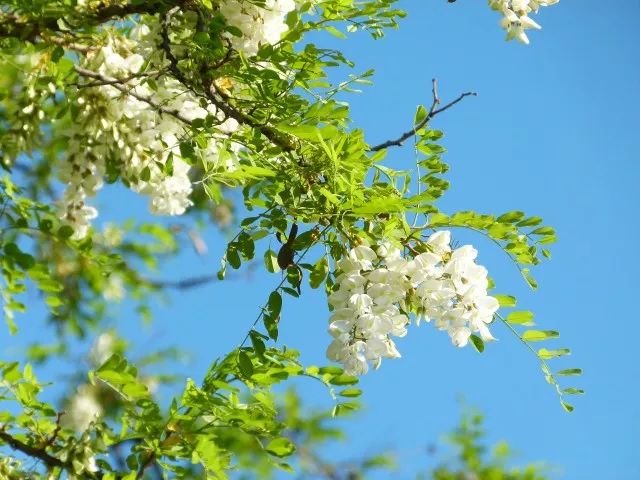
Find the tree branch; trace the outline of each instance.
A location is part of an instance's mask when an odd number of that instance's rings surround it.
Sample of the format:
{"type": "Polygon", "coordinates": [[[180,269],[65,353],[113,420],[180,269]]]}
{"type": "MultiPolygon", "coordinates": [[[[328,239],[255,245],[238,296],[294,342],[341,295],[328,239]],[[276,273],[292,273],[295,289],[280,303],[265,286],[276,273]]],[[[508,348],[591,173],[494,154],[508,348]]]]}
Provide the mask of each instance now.
{"type": "MultiPolygon", "coordinates": [[[[85,12],[74,10],[69,11],[74,14],[70,18],[57,16],[53,17],[44,16],[35,18],[26,16],[22,16],[12,12],[0,12],[0,38],[16,38],[34,43],[43,38],[45,32],[65,33],[73,28],[73,23],[77,23],[83,26],[87,25],[91,26],[98,25],[116,19],[138,14],[154,14],[168,7],[186,5],[190,0],[155,0],[157,1],[118,3],[104,1],[97,5],[93,6],[85,12]]],[[[54,41],[50,43],[58,43],[54,41]]]]}
{"type": "Polygon", "coordinates": [[[176,79],[197,96],[203,97],[209,101],[228,117],[232,118],[241,124],[256,129],[275,145],[288,152],[295,150],[295,146],[290,138],[272,127],[261,124],[233,106],[230,102],[231,98],[216,87],[215,82],[211,82],[208,88],[204,85],[208,83],[202,79],[204,94],[198,92],[192,87],[190,82],[179,68],[178,60],[172,52],[169,31],[171,18],[180,7],[174,7],[166,12],[161,21],[161,47],[169,63],[169,69],[176,79]]]}
{"type": "Polygon", "coordinates": [[[9,447],[16,451],[19,451],[31,457],[43,461],[47,466],[65,469],[69,467],[66,463],[57,458],[50,455],[42,448],[37,448],[30,446],[15,438],[8,433],[4,431],[4,427],[0,427],[0,440],[4,441],[9,447]]]}
{"type": "Polygon", "coordinates": [[[412,129],[405,132],[395,139],[386,141],[380,144],[372,146],[369,150],[373,152],[388,148],[394,146],[402,146],[403,142],[415,135],[417,131],[427,125],[429,121],[439,114],[449,109],[461,101],[466,97],[471,96],[477,96],[477,93],[473,92],[466,92],[461,94],[454,100],[440,108],[436,108],[441,104],[438,94],[437,87],[437,81],[434,77],[432,81],[432,91],[433,99],[431,107],[426,117],[419,124],[415,125],[412,129]]]}

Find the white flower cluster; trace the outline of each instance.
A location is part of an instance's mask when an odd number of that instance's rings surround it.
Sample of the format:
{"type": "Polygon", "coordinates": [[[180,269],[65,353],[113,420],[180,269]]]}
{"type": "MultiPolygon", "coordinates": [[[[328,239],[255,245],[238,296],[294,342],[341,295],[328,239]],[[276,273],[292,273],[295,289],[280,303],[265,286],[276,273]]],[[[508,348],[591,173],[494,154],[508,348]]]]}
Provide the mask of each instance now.
{"type": "MultiPolygon", "coordinates": [[[[219,120],[220,138],[211,138],[207,147],[199,149],[196,154],[214,164],[218,163],[222,139],[239,127],[236,121],[224,117],[212,106],[202,108],[192,93],[186,92],[174,78],[162,77],[157,79],[154,90],[140,80],[132,80],[127,83],[130,95],[110,84],[100,85],[94,88],[79,91],[76,101],[80,108],[79,118],[75,119],[69,141],[68,156],[59,167],[59,178],[68,185],[63,198],[63,217],[74,230],[74,239],[85,237],[92,219],[97,216],[97,210],[86,203],[102,186],[107,167],[107,159],[111,159],[120,176],[133,191],[150,196],[150,212],[160,215],[181,215],[191,203],[189,198],[192,188],[189,172],[190,166],[182,159],[179,146],[185,125],[182,121],[168,114],[163,114],[143,99],[149,99],[189,121],[211,115],[219,120]]],[[[83,66],[100,74],[104,79],[129,78],[140,72],[145,60],[156,54],[156,36],[145,25],[134,31],[131,42],[110,43],[91,56],[83,66]]],[[[230,149],[237,151],[238,146],[232,143],[230,149]]]]}
{"type": "Polygon", "coordinates": [[[294,10],[296,6],[294,0],[266,0],[262,8],[247,0],[224,0],[220,6],[220,11],[225,18],[228,24],[239,29],[242,33],[241,38],[230,33],[225,34],[235,50],[241,50],[248,56],[255,56],[261,45],[277,43],[288,28],[285,19],[288,13],[294,10]]]}
{"type": "MultiPolygon", "coordinates": [[[[133,191],[149,196],[151,213],[162,215],[181,215],[191,204],[192,185],[189,175],[190,166],[181,157],[179,145],[185,126],[181,119],[189,121],[211,117],[217,120],[218,135],[209,139],[208,146],[196,148],[196,156],[213,165],[229,169],[235,168],[235,155],[241,147],[237,144],[223,141],[240,127],[235,120],[227,118],[211,104],[203,108],[198,99],[175,79],[163,76],[154,79],[154,88],[137,76],[146,63],[161,68],[167,61],[158,50],[159,36],[147,26],[137,26],[128,39],[117,39],[89,55],[82,67],[97,73],[104,79],[127,79],[125,93],[122,87],[104,82],[94,88],[79,89],[75,101],[80,113],[74,120],[69,137],[68,154],[59,167],[58,176],[67,186],[62,199],[62,217],[74,230],[73,239],[85,238],[92,221],[99,213],[86,202],[102,187],[108,165],[117,169],[117,173],[133,191]],[[166,113],[162,113],[146,99],[152,99],[155,106],[161,104],[166,113]],[[180,119],[170,115],[167,111],[179,113],[180,119]],[[230,154],[221,155],[223,148],[230,154]]],[[[232,47],[254,56],[261,44],[278,42],[288,26],[284,22],[287,13],[295,8],[295,0],[267,0],[264,9],[244,0],[226,0],[220,7],[229,24],[241,29],[243,36],[229,36],[232,47]]]]}
{"type": "Polygon", "coordinates": [[[541,26],[528,16],[531,13],[537,13],[541,6],[549,6],[558,3],[560,0],[489,0],[489,6],[494,10],[501,12],[503,15],[501,22],[502,27],[507,31],[507,40],[516,39],[525,44],[529,44],[529,40],[525,31],[529,29],[541,29],[541,26]]]}
{"type": "Polygon", "coordinates": [[[417,305],[417,323],[423,317],[428,321],[433,320],[436,327],[448,332],[454,345],[461,347],[467,345],[471,334],[477,332],[484,341],[494,340],[488,328],[499,305],[496,299],[487,294],[487,269],[475,263],[477,251],[468,245],[452,250],[450,232],[442,231],[433,234],[426,242],[428,251],[408,260],[402,256],[400,249],[387,243],[377,246],[377,252],[367,246],[359,246],[352,249],[347,257],[338,262],[339,275],[336,280],[338,287],[329,297],[329,303],[333,310],[328,330],[334,339],[326,352],[329,359],[343,364],[347,374],[358,375],[366,373],[370,362],[377,369],[383,358],[398,358],[400,355],[391,337],[406,335],[409,319],[405,311],[409,305],[417,305]]]}

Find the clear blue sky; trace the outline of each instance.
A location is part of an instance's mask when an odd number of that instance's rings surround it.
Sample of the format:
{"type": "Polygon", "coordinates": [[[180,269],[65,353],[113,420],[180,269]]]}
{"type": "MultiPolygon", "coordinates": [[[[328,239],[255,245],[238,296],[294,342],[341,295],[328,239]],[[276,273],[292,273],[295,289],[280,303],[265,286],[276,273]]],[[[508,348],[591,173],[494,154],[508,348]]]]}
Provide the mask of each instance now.
{"type": "MultiPolygon", "coordinates": [[[[563,412],[552,389],[544,382],[537,362],[504,328],[494,328],[499,340],[480,355],[471,349],[456,350],[445,335],[426,324],[398,342],[403,359],[388,362],[362,380],[366,410],[345,424],[350,438],[348,444],[331,450],[344,456],[391,447],[399,451],[400,467],[397,478],[407,478],[409,472],[435,464],[423,449],[456,424],[459,412],[458,396],[485,412],[491,440],[507,439],[522,455],[521,460],[544,460],[555,467],[556,477],[569,480],[640,479],[640,396],[637,323],[638,220],[640,69],[638,57],[640,1],[563,0],[536,17],[545,30],[531,33],[531,46],[504,42],[497,15],[481,0],[460,0],[452,6],[443,0],[400,2],[410,16],[383,41],[373,42],[363,35],[338,43],[357,64],[357,71],[376,67],[375,85],[351,100],[356,125],[365,128],[372,143],[392,137],[409,126],[416,104],[430,102],[430,78],[439,78],[441,98],[450,99],[469,89],[479,93],[436,119],[434,126],[445,131],[452,187],[440,205],[445,212],[470,208],[490,213],[517,209],[541,216],[558,230],[559,243],[553,247],[553,260],[535,271],[541,288],[534,294],[525,288],[512,264],[489,241],[458,231],[455,239],[475,244],[501,292],[517,294],[520,308],[535,310],[539,326],[561,330],[559,345],[572,347],[574,354],[557,368],[582,367],[586,375],[575,382],[588,393],[575,401],[576,411],[570,415],[563,412]]],[[[194,361],[184,371],[199,380],[212,359],[238,344],[278,278],[257,273],[247,282],[235,280],[176,295],[168,306],[156,306],[157,322],[146,328],[126,314],[116,322],[122,332],[133,337],[134,350],[140,353],[152,346],[177,344],[193,354],[194,361]]],[[[325,298],[321,292],[306,291],[301,300],[286,299],[280,341],[301,350],[307,364],[322,364],[327,343],[325,298]]],[[[223,238],[213,233],[207,236],[211,252],[204,260],[189,251],[169,266],[163,276],[183,277],[215,271],[224,246],[223,238]]],[[[101,195],[101,222],[145,209],[144,205],[116,189],[101,195]]],[[[41,339],[40,320],[34,315],[22,319],[24,336],[12,339],[0,333],[0,349],[11,355],[36,333],[41,339]]],[[[329,407],[332,401],[315,385],[300,384],[312,403],[329,407]]],[[[410,167],[413,163],[410,149],[390,151],[392,165],[410,167]]]]}

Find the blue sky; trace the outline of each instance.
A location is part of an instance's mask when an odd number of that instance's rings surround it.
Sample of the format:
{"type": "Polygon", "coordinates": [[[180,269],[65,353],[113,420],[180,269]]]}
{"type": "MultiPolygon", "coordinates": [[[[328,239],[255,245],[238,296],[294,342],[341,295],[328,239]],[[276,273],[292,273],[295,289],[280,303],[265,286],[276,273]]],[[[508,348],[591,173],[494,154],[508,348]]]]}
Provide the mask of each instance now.
{"type": "MultiPolygon", "coordinates": [[[[588,393],[575,401],[576,411],[568,415],[560,408],[554,391],[545,383],[535,358],[499,324],[494,329],[499,342],[489,345],[484,354],[452,348],[446,335],[425,324],[397,343],[404,358],[389,362],[363,379],[365,410],[344,424],[349,434],[349,443],[329,451],[351,455],[391,447],[399,451],[400,467],[398,479],[436,462],[422,452],[458,421],[460,394],[486,414],[490,440],[507,439],[522,455],[519,460],[544,460],[554,467],[557,479],[640,479],[640,414],[636,322],[637,259],[639,158],[640,64],[638,60],[640,1],[563,0],[536,17],[545,29],[530,35],[531,46],[504,42],[497,15],[480,0],[460,0],[452,5],[442,0],[400,2],[410,16],[384,40],[375,42],[360,34],[348,41],[326,40],[344,50],[357,63],[356,70],[376,69],[375,85],[350,98],[355,125],[365,128],[371,144],[388,139],[409,128],[417,103],[430,103],[430,79],[437,76],[443,101],[470,89],[479,93],[435,119],[434,127],[444,130],[452,187],[438,206],[445,211],[470,209],[493,214],[515,209],[541,216],[558,231],[559,243],[552,247],[553,260],[536,269],[540,289],[533,294],[522,282],[512,264],[492,243],[467,232],[455,232],[456,240],[473,243],[480,251],[480,262],[488,267],[501,292],[516,294],[520,308],[534,310],[539,326],[561,330],[557,347],[570,346],[574,354],[557,368],[582,367],[586,375],[574,382],[588,393]]],[[[253,272],[249,281],[235,280],[176,295],[168,305],[156,305],[157,322],[146,328],[125,312],[115,323],[122,332],[133,337],[134,350],[140,353],[152,347],[175,344],[191,352],[194,360],[184,370],[195,379],[201,378],[211,360],[237,345],[279,277],[253,272]]],[[[300,349],[305,364],[322,364],[328,340],[326,329],[327,312],[323,292],[306,291],[301,300],[286,300],[281,327],[281,343],[300,349]]],[[[224,248],[224,237],[209,231],[210,255],[202,259],[189,251],[168,266],[162,276],[178,278],[215,271],[224,248]]],[[[101,221],[114,219],[145,210],[144,202],[107,188],[99,198],[101,221]]],[[[35,314],[22,319],[23,333],[15,339],[0,332],[0,349],[11,356],[31,338],[42,338],[41,321],[35,314]]],[[[389,151],[389,164],[409,169],[413,164],[411,148],[389,151]]],[[[329,408],[332,401],[315,385],[300,384],[311,403],[329,408]]]]}

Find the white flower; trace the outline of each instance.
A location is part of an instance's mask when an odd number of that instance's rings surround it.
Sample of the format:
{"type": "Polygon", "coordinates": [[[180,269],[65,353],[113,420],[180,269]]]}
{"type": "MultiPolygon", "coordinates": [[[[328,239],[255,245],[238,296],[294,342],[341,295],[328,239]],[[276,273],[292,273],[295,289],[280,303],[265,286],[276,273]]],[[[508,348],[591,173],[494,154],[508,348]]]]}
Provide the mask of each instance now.
{"type": "Polygon", "coordinates": [[[431,235],[428,239],[426,243],[431,251],[437,255],[442,255],[451,251],[450,243],[451,241],[451,233],[448,231],[438,231],[431,235]]]}
{"type": "Polygon", "coordinates": [[[98,336],[94,342],[89,352],[89,358],[93,365],[97,367],[101,366],[114,352],[115,342],[116,344],[116,338],[114,334],[109,331],[98,336]]]}
{"type": "Polygon", "coordinates": [[[287,14],[296,8],[295,2],[291,0],[265,0],[264,8],[245,0],[223,0],[220,5],[220,11],[228,24],[240,30],[242,36],[238,37],[230,33],[226,34],[226,38],[230,41],[234,49],[241,50],[248,56],[255,56],[261,45],[277,43],[288,29],[285,20],[287,14]]]}
{"type": "Polygon", "coordinates": [[[368,313],[370,311],[373,304],[373,301],[370,296],[364,293],[355,293],[349,297],[349,304],[355,309],[357,313],[362,314],[368,313]]]}
{"type": "Polygon", "coordinates": [[[558,3],[559,0],[489,0],[489,4],[491,8],[502,13],[503,17],[501,21],[501,25],[507,32],[507,40],[516,39],[522,43],[529,44],[529,40],[526,34],[525,30],[532,29],[542,29],[539,24],[529,17],[529,13],[537,13],[540,6],[549,6],[558,3]]]}
{"type": "MultiPolygon", "coordinates": [[[[58,178],[68,186],[62,200],[61,216],[74,231],[73,239],[82,239],[86,234],[97,211],[85,203],[102,187],[106,171],[106,159],[110,158],[119,175],[132,190],[150,197],[149,207],[152,213],[160,215],[182,215],[192,204],[190,197],[193,187],[189,174],[191,166],[181,157],[179,146],[185,127],[184,123],[170,115],[161,114],[147,103],[134,97],[150,97],[170,110],[179,112],[187,121],[211,116],[221,122],[217,130],[195,148],[196,157],[209,165],[233,170],[237,165],[236,155],[242,147],[227,140],[227,135],[240,128],[236,120],[228,119],[213,105],[202,106],[194,94],[185,91],[178,81],[168,76],[155,78],[154,90],[141,80],[129,80],[127,85],[135,95],[126,95],[112,85],[105,85],[79,90],[75,101],[79,113],[68,134],[70,139],[66,157],[58,162],[58,178]]],[[[159,48],[159,26],[135,26],[128,39],[118,37],[84,58],[82,66],[98,72],[106,78],[124,78],[140,72],[148,62],[160,68],[165,60],[159,48]]]]}
{"type": "Polygon", "coordinates": [[[96,398],[93,392],[93,388],[89,385],[82,385],[71,398],[68,406],[63,417],[65,424],[79,432],[84,432],[92,422],[96,420],[104,413],[101,405],[96,398]]]}
{"type": "Polygon", "coordinates": [[[124,299],[126,295],[126,291],[124,287],[124,282],[122,276],[116,273],[112,273],[106,280],[105,284],[103,288],[102,294],[105,300],[115,302],[120,302],[124,299]]]}

